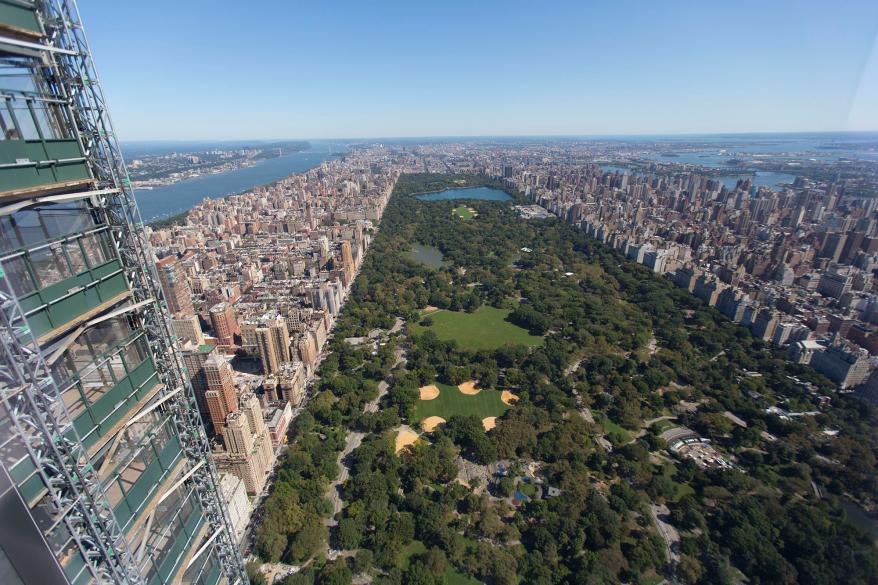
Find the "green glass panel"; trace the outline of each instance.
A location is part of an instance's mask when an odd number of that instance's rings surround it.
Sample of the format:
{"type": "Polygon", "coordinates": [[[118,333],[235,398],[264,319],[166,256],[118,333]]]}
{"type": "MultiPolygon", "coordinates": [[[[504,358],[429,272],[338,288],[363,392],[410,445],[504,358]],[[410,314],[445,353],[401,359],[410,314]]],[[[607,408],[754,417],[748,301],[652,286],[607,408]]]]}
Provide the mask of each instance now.
{"type": "Polygon", "coordinates": [[[23,6],[24,2],[8,2],[0,0],[0,23],[9,26],[34,32],[41,32],[35,12],[33,7],[23,6]]]}

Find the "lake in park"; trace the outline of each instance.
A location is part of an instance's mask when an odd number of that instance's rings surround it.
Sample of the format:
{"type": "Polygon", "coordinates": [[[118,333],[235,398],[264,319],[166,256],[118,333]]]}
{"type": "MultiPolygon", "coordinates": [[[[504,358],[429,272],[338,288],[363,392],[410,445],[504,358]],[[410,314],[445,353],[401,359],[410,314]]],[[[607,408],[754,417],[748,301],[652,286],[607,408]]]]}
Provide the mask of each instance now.
{"type": "Polygon", "coordinates": [[[408,254],[408,257],[413,260],[424,264],[432,268],[437,269],[441,268],[444,264],[443,257],[443,253],[438,249],[434,247],[415,243],[408,254]]]}
{"type": "Polygon", "coordinates": [[[510,195],[501,190],[487,187],[476,187],[474,188],[450,189],[442,191],[418,195],[417,199],[424,201],[452,200],[459,199],[481,200],[498,201],[507,201],[512,199],[510,195]]]}

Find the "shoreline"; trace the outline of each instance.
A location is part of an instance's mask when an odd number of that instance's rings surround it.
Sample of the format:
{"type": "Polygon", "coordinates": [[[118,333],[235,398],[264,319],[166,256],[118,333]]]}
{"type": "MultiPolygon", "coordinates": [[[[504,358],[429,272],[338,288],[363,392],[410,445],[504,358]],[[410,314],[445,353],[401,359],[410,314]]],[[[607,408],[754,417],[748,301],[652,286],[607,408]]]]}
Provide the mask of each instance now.
{"type": "MultiPolygon", "coordinates": [[[[275,180],[263,183],[256,184],[244,189],[218,196],[206,196],[187,209],[175,214],[143,221],[144,225],[151,227],[167,227],[179,224],[180,220],[185,218],[191,210],[205,199],[225,199],[236,195],[240,195],[251,191],[261,187],[269,187],[277,184],[294,176],[309,172],[329,160],[337,160],[347,153],[340,153],[338,154],[331,154],[325,159],[305,170],[295,172],[275,180]]],[[[184,182],[180,180],[177,184],[184,182]]],[[[135,192],[138,190],[133,188],[135,192]]]]}

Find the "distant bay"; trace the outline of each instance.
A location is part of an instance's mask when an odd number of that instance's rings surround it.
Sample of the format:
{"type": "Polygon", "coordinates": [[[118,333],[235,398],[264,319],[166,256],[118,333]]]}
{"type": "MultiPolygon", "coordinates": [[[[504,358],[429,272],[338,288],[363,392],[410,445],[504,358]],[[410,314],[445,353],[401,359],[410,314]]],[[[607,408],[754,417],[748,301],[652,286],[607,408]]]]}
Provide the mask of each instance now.
{"type": "MultiPolygon", "coordinates": [[[[320,165],[323,161],[339,157],[343,149],[342,145],[318,141],[313,143],[310,149],[260,161],[256,165],[222,173],[206,175],[150,190],[136,189],[135,194],[143,221],[149,222],[175,215],[188,210],[205,198],[219,198],[249,190],[257,186],[274,182],[293,174],[303,172],[320,165]]],[[[137,154],[148,154],[141,149],[137,154]]]]}

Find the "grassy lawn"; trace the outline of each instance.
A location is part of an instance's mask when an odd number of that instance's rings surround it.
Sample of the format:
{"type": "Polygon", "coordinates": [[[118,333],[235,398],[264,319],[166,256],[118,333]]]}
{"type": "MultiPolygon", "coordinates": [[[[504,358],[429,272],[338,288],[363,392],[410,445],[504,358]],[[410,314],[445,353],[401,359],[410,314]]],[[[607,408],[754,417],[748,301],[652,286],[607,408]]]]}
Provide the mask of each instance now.
{"type": "Polygon", "coordinates": [[[405,546],[401,552],[401,568],[404,570],[408,568],[411,557],[425,553],[427,549],[423,542],[418,540],[414,540],[405,546]]]}
{"type": "MultiPolygon", "coordinates": [[[[444,580],[446,585],[482,585],[481,581],[457,571],[453,566],[449,566],[444,575],[444,580]]],[[[401,552],[401,568],[404,570],[408,568],[411,557],[423,554],[428,550],[422,541],[415,540],[408,544],[401,552]]]]}
{"type": "Polygon", "coordinates": [[[675,421],[663,419],[664,420],[657,421],[650,426],[651,429],[654,428],[658,430],[659,432],[663,432],[671,428],[673,428],[680,425],[675,421]]]}
{"type": "Polygon", "coordinates": [[[612,435],[616,435],[622,444],[626,444],[631,441],[631,436],[628,431],[610,419],[604,413],[597,413],[597,419],[607,434],[612,435]]]}
{"type": "Polygon", "coordinates": [[[676,502],[686,495],[691,495],[695,493],[693,488],[690,485],[677,482],[672,479],[675,469],[674,465],[666,465],[662,467],[662,474],[670,479],[674,485],[674,495],[670,498],[672,502],[676,502]]]}
{"type": "Polygon", "coordinates": [[[532,335],[526,330],[505,320],[511,311],[507,309],[499,309],[489,306],[482,306],[473,313],[459,312],[445,310],[433,313],[430,316],[434,324],[426,328],[417,326],[419,330],[430,329],[442,340],[455,340],[460,348],[470,350],[495,349],[504,345],[524,345],[532,348],[543,343],[542,337],[532,335]]]}
{"type": "Polygon", "coordinates": [[[486,389],[475,395],[466,395],[461,393],[457,387],[436,383],[441,392],[437,398],[427,401],[418,401],[415,410],[415,420],[419,421],[430,416],[439,416],[446,420],[455,415],[474,415],[481,419],[492,416],[501,416],[509,407],[501,401],[501,391],[486,389]]]}
{"type": "Polygon", "coordinates": [[[466,205],[460,205],[452,210],[452,214],[464,220],[470,220],[474,218],[476,214],[466,205]]]}
{"type": "Polygon", "coordinates": [[[482,585],[482,582],[474,578],[459,572],[451,566],[446,571],[444,576],[446,585],[482,585]]]}

